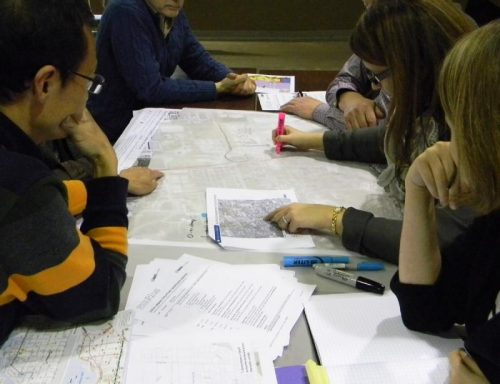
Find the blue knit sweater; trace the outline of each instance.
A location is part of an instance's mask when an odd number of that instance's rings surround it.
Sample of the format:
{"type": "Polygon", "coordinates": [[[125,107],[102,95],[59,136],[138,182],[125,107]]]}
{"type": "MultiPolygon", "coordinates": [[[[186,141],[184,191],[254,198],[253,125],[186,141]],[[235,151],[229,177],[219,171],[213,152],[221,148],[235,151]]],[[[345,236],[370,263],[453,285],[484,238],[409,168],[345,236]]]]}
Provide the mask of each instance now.
{"type": "Polygon", "coordinates": [[[168,36],[164,38],[155,16],[144,0],[112,0],[107,6],[102,18],[97,38],[97,46],[98,66],[96,72],[104,76],[106,82],[100,94],[91,97],[88,106],[94,117],[112,142],[116,141],[132,117],[132,111],[146,107],[159,106],[180,102],[208,101],[216,98],[215,82],[224,78],[230,71],[227,67],[213,59],[194,36],[183,10],[174,21],[168,36]],[[169,79],[178,64],[192,80],[169,79]]]}

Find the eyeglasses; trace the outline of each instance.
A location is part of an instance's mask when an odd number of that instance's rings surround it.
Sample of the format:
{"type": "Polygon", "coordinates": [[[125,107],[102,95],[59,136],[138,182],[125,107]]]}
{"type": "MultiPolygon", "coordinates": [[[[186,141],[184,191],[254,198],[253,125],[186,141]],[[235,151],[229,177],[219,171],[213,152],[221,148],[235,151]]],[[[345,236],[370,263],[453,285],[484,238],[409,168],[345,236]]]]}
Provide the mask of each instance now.
{"type": "Polygon", "coordinates": [[[73,71],[71,71],[72,73],[89,81],[91,81],[90,82],[87,89],[90,94],[99,94],[102,89],[103,84],[105,83],[105,79],[102,75],[96,74],[95,74],[93,78],[73,71]]]}
{"type": "Polygon", "coordinates": [[[391,74],[391,69],[389,68],[377,74],[375,74],[367,69],[367,76],[372,85],[378,87],[384,79],[388,78],[391,74]]]}

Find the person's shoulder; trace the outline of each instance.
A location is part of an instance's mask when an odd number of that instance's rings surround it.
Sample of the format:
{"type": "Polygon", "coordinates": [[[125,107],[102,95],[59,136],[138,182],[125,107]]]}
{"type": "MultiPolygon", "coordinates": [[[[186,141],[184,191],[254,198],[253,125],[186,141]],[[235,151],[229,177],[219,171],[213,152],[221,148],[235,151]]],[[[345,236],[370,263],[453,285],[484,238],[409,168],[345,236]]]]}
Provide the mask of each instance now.
{"type": "Polygon", "coordinates": [[[143,0],[113,0],[108,3],[105,9],[103,16],[104,19],[110,18],[111,16],[116,17],[119,15],[126,15],[128,14],[137,16],[147,14],[147,6],[143,0]]]}
{"type": "Polygon", "coordinates": [[[154,27],[152,15],[146,3],[142,0],[113,0],[107,4],[102,17],[99,26],[97,42],[99,48],[109,35],[122,34],[133,37],[135,32],[150,29],[154,27]]]}

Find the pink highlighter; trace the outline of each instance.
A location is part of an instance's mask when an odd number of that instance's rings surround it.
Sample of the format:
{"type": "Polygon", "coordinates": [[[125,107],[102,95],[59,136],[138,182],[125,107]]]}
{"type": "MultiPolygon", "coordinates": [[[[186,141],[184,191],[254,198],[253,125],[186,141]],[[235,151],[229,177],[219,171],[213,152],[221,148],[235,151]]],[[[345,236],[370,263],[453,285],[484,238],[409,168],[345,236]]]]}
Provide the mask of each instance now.
{"type": "MultiPolygon", "coordinates": [[[[281,112],[280,111],[278,118],[278,123],[277,130],[276,132],[277,136],[285,134],[285,113],[281,112]]],[[[282,150],[282,145],[284,145],[280,142],[276,142],[275,146],[276,154],[280,154],[282,150]]]]}

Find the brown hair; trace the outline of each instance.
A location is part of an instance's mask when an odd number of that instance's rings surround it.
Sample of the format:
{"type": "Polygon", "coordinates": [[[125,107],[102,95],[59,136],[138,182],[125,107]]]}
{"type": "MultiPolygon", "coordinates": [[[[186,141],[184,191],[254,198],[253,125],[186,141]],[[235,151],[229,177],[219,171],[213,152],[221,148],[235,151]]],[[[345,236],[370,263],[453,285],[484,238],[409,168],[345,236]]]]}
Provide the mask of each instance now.
{"type": "Polygon", "coordinates": [[[417,119],[425,114],[434,119],[441,128],[445,129],[444,115],[438,100],[436,87],[441,64],[447,52],[460,37],[476,28],[475,23],[455,5],[449,0],[378,0],[361,16],[350,39],[351,50],[363,60],[374,65],[387,66],[392,70],[393,92],[385,143],[386,151],[396,165],[397,176],[400,177],[401,170],[412,163],[413,143],[417,134],[427,137],[426,126],[421,125],[422,132],[417,132],[417,119]]]}
{"type": "Polygon", "coordinates": [[[459,175],[467,181],[471,191],[470,195],[463,198],[484,213],[500,208],[500,90],[499,82],[500,76],[500,21],[495,21],[466,36],[455,46],[445,60],[442,68],[438,86],[440,99],[445,113],[453,132],[453,138],[457,148],[459,175]]]}

